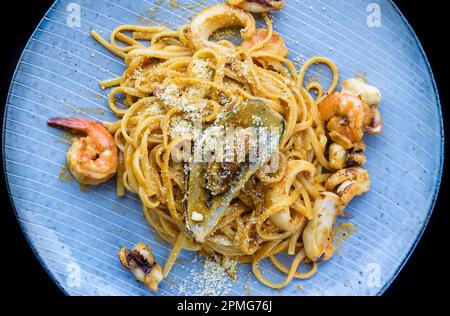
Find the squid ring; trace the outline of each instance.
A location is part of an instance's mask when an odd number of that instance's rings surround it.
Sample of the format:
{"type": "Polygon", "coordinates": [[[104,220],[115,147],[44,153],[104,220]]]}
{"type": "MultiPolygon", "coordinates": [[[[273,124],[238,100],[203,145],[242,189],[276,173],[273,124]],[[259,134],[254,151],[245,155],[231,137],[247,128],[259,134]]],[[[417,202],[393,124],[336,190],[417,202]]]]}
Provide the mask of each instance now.
{"type": "Polygon", "coordinates": [[[196,15],[190,25],[190,33],[192,42],[196,49],[199,49],[207,47],[225,50],[229,48],[211,41],[209,41],[210,36],[216,31],[225,27],[236,26],[236,25],[245,27],[241,31],[241,35],[244,40],[248,40],[252,38],[256,31],[256,22],[251,14],[240,9],[223,4],[206,8],[196,15]]]}

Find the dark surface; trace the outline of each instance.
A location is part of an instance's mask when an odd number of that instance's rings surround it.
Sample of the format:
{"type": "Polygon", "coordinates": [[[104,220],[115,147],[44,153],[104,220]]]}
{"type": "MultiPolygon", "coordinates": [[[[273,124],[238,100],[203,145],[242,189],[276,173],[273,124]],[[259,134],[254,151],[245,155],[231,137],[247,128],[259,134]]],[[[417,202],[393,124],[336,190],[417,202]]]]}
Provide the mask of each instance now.
{"type": "MultiPolygon", "coordinates": [[[[2,246],[5,250],[1,262],[1,271],[5,272],[6,279],[4,281],[8,288],[8,295],[14,298],[24,294],[24,290],[34,296],[43,297],[54,297],[63,296],[63,294],[41,266],[27,242],[20,228],[11,205],[5,184],[2,164],[0,170],[0,187],[2,199],[0,217],[2,246]],[[23,271],[23,273],[12,273],[13,269],[17,271],[23,271]]],[[[41,19],[53,2],[49,0],[29,1],[15,1],[8,2],[8,10],[2,10],[3,14],[0,22],[3,33],[0,64],[1,84],[0,104],[2,121],[6,102],[7,92],[18,60],[29,38],[41,19]],[[10,22],[6,15],[15,16],[10,22]]]]}
{"type": "MultiPolygon", "coordinates": [[[[447,238],[446,232],[448,228],[449,218],[448,208],[449,196],[446,190],[448,186],[449,176],[448,164],[445,163],[440,193],[430,222],[422,238],[413,254],[397,278],[385,293],[385,295],[408,297],[422,295],[429,297],[438,297],[443,296],[443,285],[448,282],[449,276],[444,267],[446,261],[438,261],[444,249],[444,243],[447,238]],[[439,262],[443,264],[435,264],[439,262]]],[[[443,114],[446,145],[445,155],[448,159],[448,150],[449,131],[448,127],[449,119],[448,105],[450,100],[449,86],[450,80],[450,64],[447,50],[442,47],[442,38],[438,33],[448,29],[448,19],[445,6],[436,5],[437,1],[426,5],[418,1],[398,0],[395,1],[417,34],[426,53],[434,73],[440,95],[443,114]]]]}
{"type": "MultiPolygon", "coordinates": [[[[442,288],[439,284],[445,284],[448,279],[447,262],[441,259],[447,250],[444,246],[448,237],[445,233],[448,228],[449,219],[447,206],[448,194],[444,191],[448,183],[447,174],[449,169],[445,167],[440,196],[428,227],[412,256],[391,286],[386,292],[386,296],[402,297],[407,300],[413,296],[424,296],[435,297],[445,295],[442,288]]],[[[3,167],[0,171],[2,206],[0,214],[2,249],[1,264],[2,282],[3,288],[8,288],[8,294],[11,298],[27,296],[31,299],[49,299],[54,302],[53,298],[63,297],[62,293],[42,268],[26,241],[13,212],[5,186],[3,174],[3,167]]],[[[448,20],[447,11],[435,2],[429,5],[409,0],[395,1],[411,24],[419,38],[427,54],[435,75],[440,94],[444,117],[444,127],[449,120],[447,106],[450,99],[449,90],[450,66],[448,52],[444,47],[448,20]]],[[[8,21],[7,17],[0,20],[2,32],[2,41],[0,69],[1,79],[1,96],[0,100],[2,116],[7,92],[16,64],[29,37],[53,1],[48,0],[30,1],[16,1],[8,2],[9,9],[3,8],[3,16],[11,15],[16,18],[12,21],[8,21]]]]}

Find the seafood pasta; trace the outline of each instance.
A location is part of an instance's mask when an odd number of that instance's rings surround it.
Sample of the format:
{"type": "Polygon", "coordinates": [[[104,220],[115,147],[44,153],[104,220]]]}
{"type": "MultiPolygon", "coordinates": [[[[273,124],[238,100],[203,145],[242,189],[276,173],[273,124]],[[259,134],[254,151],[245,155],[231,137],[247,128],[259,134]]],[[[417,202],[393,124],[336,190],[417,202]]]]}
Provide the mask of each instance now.
{"type": "Polygon", "coordinates": [[[109,106],[119,119],[115,122],[97,123],[78,118],[51,118],[49,124],[83,134],[81,138],[75,139],[66,157],[72,175],[81,183],[97,185],[117,175],[117,195],[123,196],[126,190],[139,195],[146,220],[162,239],[174,247],[162,269],[156,262],[149,247],[140,242],[133,250],[123,249],[119,252],[120,261],[153,291],[157,291],[158,283],[169,274],[181,250],[195,251],[204,256],[213,257],[225,267],[232,267],[236,262],[250,264],[257,279],[271,288],[285,288],[294,278],[305,279],[314,276],[320,262],[331,259],[335,251],[333,244],[333,227],[338,216],[345,216],[345,207],[355,197],[369,191],[369,174],[361,167],[365,162],[363,137],[366,132],[375,135],[382,133],[382,123],[378,105],[381,99],[379,90],[360,79],[347,79],[338,91],[338,70],[331,60],[323,57],[308,59],[298,71],[288,57],[289,52],[282,37],[274,30],[268,11],[283,8],[284,1],[229,0],[227,4],[214,5],[198,13],[189,25],[173,30],[160,26],[118,25],[107,42],[93,30],[91,35],[114,54],[124,59],[127,68],[121,77],[101,82],[102,89],[110,88],[109,106]],[[325,64],[332,70],[331,86],[323,88],[319,82],[305,80],[307,69],[315,63],[325,64]],[[259,268],[260,260],[270,260],[274,268],[287,275],[283,283],[273,283],[259,268]],[[225,38],[213,40],[218,30],[240,26],[241,43],[236,44],[225,38]],[[287,266],[276,257],[281,253],[287,253],[293,260],[287,266]],[[265,22],[265,28],[256,28],[255,16],[260,14],[265,22]]]}

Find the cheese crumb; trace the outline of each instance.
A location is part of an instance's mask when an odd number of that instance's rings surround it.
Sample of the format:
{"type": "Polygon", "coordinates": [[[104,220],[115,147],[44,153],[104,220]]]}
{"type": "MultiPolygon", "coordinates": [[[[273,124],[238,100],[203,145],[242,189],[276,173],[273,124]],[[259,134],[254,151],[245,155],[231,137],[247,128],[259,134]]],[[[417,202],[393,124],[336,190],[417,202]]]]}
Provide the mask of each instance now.
{"type": "Polygon", "coordinates": [[[190,270],[190,274],[184,278],[176,285],[180,295],[185,295],[187,294],[197,296],[213,296],[226,295],[230,293],[233,279],[230,278],[230,274],[227,269],[222,266],[219,258],[204,258],[201,272],[194,268],[190,270]]]}
{"type": "Polygon", "coordinates": [[[203,214],[202,214],[198,212],[194,211],[191,216],[191,219],[196,222],[200,222],[203,221],[204,217],[203,214]]]}
{"type": "Polygon", "coordinates": [[[196,78],[201,79],[209,80],[212,79],[213,73],[210,62],[202,59],[195,59],[193,60],[192,69],[192,73],[196,78]]]}
{"type": "Polygon", "coordinates": [[[182,136],[189,136],[193,135],[194,127],[192,122],[183,118],[182,116],[176,116],[171,119],[169,129],[169,135],[173,137],[182,136]]]}

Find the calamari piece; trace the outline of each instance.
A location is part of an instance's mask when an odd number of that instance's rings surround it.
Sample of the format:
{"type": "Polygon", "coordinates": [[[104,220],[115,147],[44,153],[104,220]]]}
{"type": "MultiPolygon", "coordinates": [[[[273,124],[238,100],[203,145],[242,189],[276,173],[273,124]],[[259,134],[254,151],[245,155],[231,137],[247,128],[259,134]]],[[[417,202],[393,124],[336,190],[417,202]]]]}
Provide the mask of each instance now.
{"type": "Polygon", "coordinates": [[[236,107],[221,120],[217,124],[223,126],[238,129],[256,128],[259,132],[264,128],[270,132],[273,137],[269,137],[269,141],[263,153],[259,153],[254,159],[246,159],[242,162],[239,162],[237,167],[233,169],[233,175],[227,179],[227,183],[222,183],[228,187],[224,192],[216,191],[214,196],[212,193],[205,184],[205,177],[208,173],[208,168],[217,168],[216,163],[206,162],[192,162],[190,166],[190,171],[188,183],[188,196],[186,226],[187,230],[197,242],[203,243],[208,235],[210,235],[233,199],[237,196],[240,191],[251,177],[272,155],[277,148],[285,130],[285,122],[284,118],[261,101],[255,100],[251,100],[236,107]]]}
{"type": "Polygon", "coordinates": [[[80,184],[86,184],[97,185],[106,181],[116,174],[119,162],[118,157],[118,150],[112,135],[102,124],[85,119],[77,118],[67,118],[55,117],[48,120],[50,126],[68,130],[74,134],[80,134],[85,136],[78,139],[74,138],[72,144],[67,153],[67,160],[68,166],[72,174],[80,184]]]}
{"type": "Polygon", "coordinates": [[[370,180],[368,172],[364,169],[358,167],[345,169],[340,170],[334,174],[329,178],[325,184],[326,189],[332,191],[336,190],[336,194],[340,197],[341,201],[344,206],[346,205],[356,196],[362,195],[364,193],[369,191],[370,187],[370,180]]]}
{"type": "Polygon", "coordinates": [[[334,170],[339,170],[344,168],[346,164],[347,156],[348,153],[346,149],[340,145],[335,143],[334,143],[329,146],[329,158],[330,168],[334,170]]]}
{"type": "Polygon", "coordinates": [[[351,78],[353,79],[348,79],[343,82],[342,88],[342,92],[358,97],[364,102],[372,106],[377,106],[381,101],[381,94],[378,88],[375,87],[364,82],[363,80],[359,79],[351,78]]]}
{"type": "Polygon", "coordinates": [[[309,221],[302,235],[306,256],[312,261],[316,262],[329,259],[333,256],[335,248],[332,242],[333,229],[337,216],[341,213],[342,205],[340,199],[336,194],[329,192],[322,192],[316,200],[314,204],[314,208],[316,215],[313,220],[309,221]]]}
{"type": "Polygon", "coordinates": [[[366,148],[364,142],[355,143],[353,148],[347,150],[339,144],[335,143],[331,144],[328,149],[329,153],[329,157],[330,167],[333,170],[340,170],[345,168],[349,168],[361,166],[366,163],[366,158],[364,154],[366,148]]]}
{"type": "Polygon", "coordinates": [[[284,8],[285,4],[285,0],[228,0],[229,4],[243,9],[249,12],[260,13],[276,10],[280,10],[284,8]]]}
{"type": "Polygon", "coordinates": [[[126,248],[122,248],[119,252],[119,258],[123,266],[131,271],[138,280],[146,285],[152,292],[157,292],[159,283],[163,280],[163,272],[159,264],[155,260],[151,248],[143,243],[137,243],[131,251],[126,248]]]}
{"type": "Polygon", "coordinates": [[[346,167],[349,168],[361,166],[366,163],[366,158],[364,153],[366,149],[366,148],[365,144],[361,142],[362,143],[357,143],[353,148],[349,150],[348,155],[346,161],[346,167]]]}
{"type": "Polygon", "coordinates": [[[242,26],[241,35],[244,40],[251,39],[255,33],[256,29],[256,22],[252,15],[238,8],[229,6],[225,4],[219,4],[204,9],[195,16],[190,25],[190,34],[192,42],[196,49],[199,49],[207,47],[222,50],[226,50],[226,47],[209,40],[209,39],[214,32],[222,28],[234,26],[242,26]]]}

